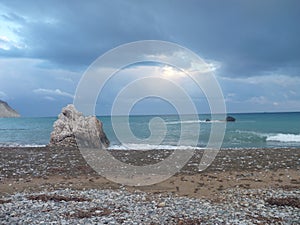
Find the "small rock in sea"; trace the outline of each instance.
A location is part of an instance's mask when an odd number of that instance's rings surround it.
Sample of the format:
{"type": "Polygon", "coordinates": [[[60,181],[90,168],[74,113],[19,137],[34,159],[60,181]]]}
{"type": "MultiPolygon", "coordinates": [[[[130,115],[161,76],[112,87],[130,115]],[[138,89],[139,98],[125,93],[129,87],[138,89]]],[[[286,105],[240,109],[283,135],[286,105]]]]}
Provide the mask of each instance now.
{"type": "Polygon", "coordinates": [[[226,119],[227,122],[235,122],[237,120],[235,118],[231,116],[227,116],[226,119]]]}

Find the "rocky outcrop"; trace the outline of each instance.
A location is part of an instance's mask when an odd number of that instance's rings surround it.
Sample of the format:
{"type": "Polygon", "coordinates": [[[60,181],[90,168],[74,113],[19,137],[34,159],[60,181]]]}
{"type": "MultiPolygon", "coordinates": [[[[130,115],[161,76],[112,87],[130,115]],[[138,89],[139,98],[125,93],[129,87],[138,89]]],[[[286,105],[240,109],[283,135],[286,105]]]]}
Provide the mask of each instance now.
{"type": "Polygon", "coordinates": [[[227,122],[235,122],[237,120],[235,118],[231,116],[227,116],[226,119],[227,122]]]}
{"type": "Polygon", "coordinates": [[[62,111],[58,117],[53,126],[53,132],[52,130],[49,146],[79,147],[90,148],[98,148],[103,149],[108,147],[110,143],[103,130],[102,126],[102,122],[98,120],[95,116],[85,116],[81,113],[77,111],[73,105],[69,105],[62,109],[62,111]]]}
{"type": "Polygon", "coordinates": [[[5,102],[1,100],[0,101],[0,117],[20,117],[20,114],[10,107],[7,103],[8,102],[5,102]]]}

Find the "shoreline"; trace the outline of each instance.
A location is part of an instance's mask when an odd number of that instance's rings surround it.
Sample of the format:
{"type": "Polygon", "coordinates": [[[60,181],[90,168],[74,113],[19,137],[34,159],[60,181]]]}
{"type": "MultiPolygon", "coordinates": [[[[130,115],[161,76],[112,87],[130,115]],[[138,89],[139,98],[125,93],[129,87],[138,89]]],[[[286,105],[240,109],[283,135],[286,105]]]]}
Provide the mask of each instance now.
{"type": "MultiPolygon", "coordinates": [[[[132,148],[128,149],[119,145],[116,144],[111,146],[106,149],[108,151],[150,151],[159,150],[157,151],[164,150],[168,150],[172,151],[177,150],[193,149],[197,151],[205,150],[207,148],[203,147],[181,146],[161,145],[161,147],[145,148],[140,149],[138,148],[132,148]],[[170,148],[173,147],[175,148],[170,148]]],[[[269,150],[280,149],[299,149],[300,151],[300,146],[294,145],[296,146],[290,145],[292,146],[283,146],[273,147],[275,146],[269,147],[221,147],[219,151],[236,150],[262,150],[260,149],[266,150],[271,149],[269,150]]],[[[22,149],[37,148],[55,148],[53,147],[49,147],[48,144],[23,144],[25,145],[19,144],[5,144],[1,143],[0,145],[0,149],[11,149],[18,148],[22,149]]]]}
{"type": "MultiPolygon", "coordinates": [[[[201,198],[215,198],[220,191],[238,187],[246,189],[259,188],[269,188],[300,189],[300,149],[286,148],[278,149],[261,149],[223,150],[219,151],[215,159],[212,163],[206,170],[199,172],[197,167],[204,151],[197,150],[194,155],[180,171],[167,180],[160,183],[148,186],[132,187],[126,187],[130,190],[138,190],[152,192],[168,193],[169,192],[182,196],[201,198]]],[[[6,148],[0,147],[0,196],[28,190],[32,191],[46,189],[54,190],[56,188],[72,188],[77,189],[92,188],[101,189],[105,188],[118,189],[124,185],[111,182],[95,172],[86,162],[83,158],[78,149],[74,148],[48,147],[20,147],[6,148]]],[[[173,152],[170,150],[149,150],[145,151],[131,150],[110,150],[110,153],[116,158],[123,162],[138,166],[153,164],[165,158],[173,152]]]]}

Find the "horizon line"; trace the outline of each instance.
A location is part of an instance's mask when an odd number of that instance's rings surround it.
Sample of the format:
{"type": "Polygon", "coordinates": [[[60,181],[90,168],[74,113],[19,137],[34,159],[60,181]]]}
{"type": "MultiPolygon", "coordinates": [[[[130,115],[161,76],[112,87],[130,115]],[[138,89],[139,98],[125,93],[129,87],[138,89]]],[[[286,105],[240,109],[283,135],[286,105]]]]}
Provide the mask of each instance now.
{"type": "MultiPolygon", "coordinates": [[[[256,112],[227,112],[225,113],[226,115],[233,114],[269,114],[291,113],[300,113],[300,111],[258,111],[256,112]]],[[[129,116],[175,116],[179,114],[170,113],[167,113],[165,114],[130,114],[129,116]]],[[[42,118],[57,117],[58,115],[39,116],[22,116],[16,118],[42,118]]],[[[113,116],[109,114],[107,114],[101,115],[97,114],[99,115],[94,115],[92,116],[100,117],[104,117],[113,116]]],[[[204,113],[199,113],[196,115],[212,115],[211,113],[206,112],[204,113]]],[[[182,114],[180,115],[186,116],[190,115],[194,115],[196,114],[190,114],[186,113],[188,114],[182,114]]],[[[219,115],[224,114],[222,113],[217,113],[213,115],[219,115]]],[[[113,115],[115,116],[127,116],[129,115],[113,115]]],[[[0,117],[1,118],[6,118],[4,117],[0,117]]]]}

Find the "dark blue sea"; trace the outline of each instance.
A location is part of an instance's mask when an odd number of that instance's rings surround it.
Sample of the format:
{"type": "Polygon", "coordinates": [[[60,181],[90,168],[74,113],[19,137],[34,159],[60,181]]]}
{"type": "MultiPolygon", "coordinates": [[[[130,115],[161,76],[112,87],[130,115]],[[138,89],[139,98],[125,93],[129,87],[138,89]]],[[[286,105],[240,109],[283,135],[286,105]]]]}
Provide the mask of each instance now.
{"type": "MultiPolygon", "coordinates": [[[[251,113],[229,114],[236,118],[236,122],[211,121],[207,122],[206,120],[211,115],[198,115],[197,119],[187,115],[180,120],[178,116],[174,115],[169,115],[159,116],[164,121],[167,131],[165,135],[159,143],[147,144],[130,140],[125,140],[119,141],[112,126],[111,117],[107,116],[98,117],[103,123],[104,129],[111,143],[110,149],[137,149],[141,150],[154,149],[169,149],[188,148],[188,145],[179,145],[178,141],[181,135],[186,139],[193,138],[195,134],[191,132],[185,134],[180,134],[182,123],[186,126],[200,124],[200,134],[196,137],[198,141],[197,148],[205,148],[211,131],[211,125],[215,122],[222,123],[226,123],[226,130],[222,148],[233,148],[237,149],[244,148],[263,148],[300,147],[300,112],[292,113],[251,113]]],[[[47,117],[43,118],[0,118],[0,146],[19,146],[23,147],[30,146],[44,146],[49,142],[52,126],[57,117],[47,117]]],[[[151,135],[149,128],[149,121],[157,116],[129,116],[129,123],[132,132],[137,138],[146,139],[151,135]]]]}

